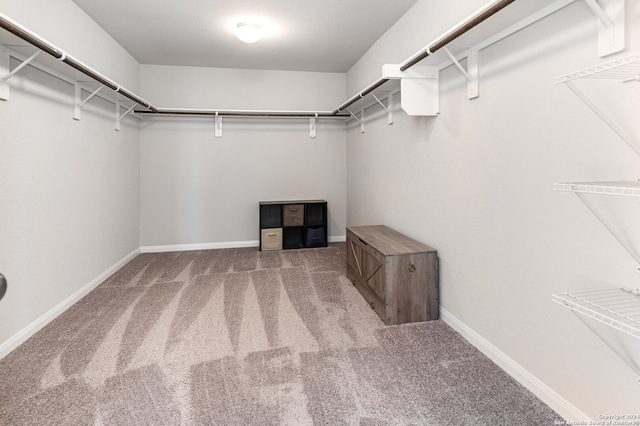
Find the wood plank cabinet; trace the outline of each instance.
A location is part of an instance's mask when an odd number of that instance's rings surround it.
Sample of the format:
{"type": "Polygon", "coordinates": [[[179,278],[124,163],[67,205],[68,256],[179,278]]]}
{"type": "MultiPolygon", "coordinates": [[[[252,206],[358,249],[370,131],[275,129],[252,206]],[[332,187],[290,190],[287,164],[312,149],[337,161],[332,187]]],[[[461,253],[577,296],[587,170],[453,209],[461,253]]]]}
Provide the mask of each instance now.
{"type": "Polygon", "coordinates": [[[438,319],[439,305],[439,275],[437,251],[432,248],[383,225],[348,227],[346,231],[347,251],[347,277],[386,325],[390,325],[438,319]]]}

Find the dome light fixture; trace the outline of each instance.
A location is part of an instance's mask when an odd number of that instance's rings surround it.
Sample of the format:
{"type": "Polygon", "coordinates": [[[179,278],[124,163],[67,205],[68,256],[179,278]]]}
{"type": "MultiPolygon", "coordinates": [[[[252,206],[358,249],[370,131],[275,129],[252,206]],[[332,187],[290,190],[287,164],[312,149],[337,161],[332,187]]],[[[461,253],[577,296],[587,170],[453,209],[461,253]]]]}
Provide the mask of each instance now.
{"type": "Polygon", "coordinates": [[[257,42],[261,36],[261,30],[259,25],[254,23],[246,22],[242,22],[237,24],[236,30],[236,34],[238,38],[243,42],[248,44],[257,42]]]}

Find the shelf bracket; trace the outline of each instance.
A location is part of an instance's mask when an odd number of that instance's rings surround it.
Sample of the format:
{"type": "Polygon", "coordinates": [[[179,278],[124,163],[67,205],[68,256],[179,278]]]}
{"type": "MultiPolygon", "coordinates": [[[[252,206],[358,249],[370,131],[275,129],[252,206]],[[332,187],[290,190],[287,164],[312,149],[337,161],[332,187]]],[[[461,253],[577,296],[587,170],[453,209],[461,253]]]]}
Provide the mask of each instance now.
{"type": "Polygon", "coordinates": [[[26,59],[12,71],[7,74],[3,77],[2,76],[2,81],[4,82],[8,81],[11,77],[21,70],[22,68],[26,66],[31,62],[39,55],[41,51],[37,50],[33,55],[26,59]]]}
{"type": "Polygon", "coordinates": [[[624,50],[626,44],[625,35],[625,0],[585,0],[586,3],[596,16],[598,20],[598,48],[599,56],[602,57],[624,50]]]}
{"type": "Polygon", "coordinates": [[[439,72],[437,67],[417,65],[410,68],[405,71],[400,70],[401,65],[393,64],[384,64],[382,71],[382,77],[388,79],[399,79],[401,84],[401,107],[407,114],[415,116],[437,116],[439,113],[439,72]]]}
{"type": "Polygon", "coordinates": [[[216,112],[214,120],[214,137],[218,138],[222,138],[222,116],[221,116],[216,112]]]}
{"type": "Polygon", "coordinates": [[[346,108],[352,118],[354,119],[360,124],[361,128],[361,133],[365,133],[364,126],[364,107],[361,111],[361,119],[357,119],[359,118],[348,108],[346,108]]]}
{"type": "Polygon", "coordinates": [[[393,116],[391,110],[391,103],[392,95],[390,91],[388,94],[388,105],[386,106],[382,103],[380,99],[373,93],[371,93],[371,94],[376,101],[387,113],[387,124],[389,125],[393,124],[393,116]]]}
{"type": "Polygon", "coordinates": [[[88,96],[88,97],[83,100],[81,99],[81,95],[82,89],[79,83],[74,84],[74,110],[73,117],[76,121],[81,119],[81,110],[83,105],[87,102],[93,97],[99,93],[104,86],[102,85],[88,96]]]}
{"type": "MultiPolygon", "coordinates": [[[[8,51],[2,46],[0,46],[0,75],[8,75],[10,71],[10,55],[8,51]]],[[[4,80],[0,80],[0,99],[5,101],[9,100],[10,91],[10,87],[8,83],[4,80]]]]}
{"type": "Polygon", "coordinates": [[[464,69],[458,60],[450,51],[447,47],[442,47],[452,62],[467,80],[468,90],[468,99],[473,99],[478,97],[478,48],[471,48],[467,56],[468,66],[468,70],[464,69]]]}
{"type": "Polygon", "coordinates": [[[9,86],[7,82],[11,78],[23,68],[33,61],[40,53],[41,51],[39,50],[26,59],[12,71],[9,72],[10,64],[10,55],[3,48],[0,69],[4,75],[0,80],[0,99],[9,100],[9,86]]]}
{"type": "Polygon", "coordinates": [[[119,101],[116,101],[116,115],[115,113],[116,120],[115,129],[116,131],[120,131],[120,123],[122,118],[123,118],[131,112],[138,105],[136,104],[132,105],[124,114],[120,115],[120,105],[119,101]]]}
{"type": "Polygon", "coordinates": [[[578,197],[592,213],[605,227],[614,237],[637,263],[640,264],[640,257],[628,243],[612,228],[606,220],[590,202],[586,198],[584,193],[575,192],[578,197]]]}
{"type": "Polygon", "coordinates": [[[314,117],[309,118],[309,126],[310,138],[315,139],[317,135],[317,120],[318,114],[316,113],[314,117]]]}
{"type": "Polygon", "coordinates": [[[631,148],[640,156],[640,148],[629,139],[602,111],[597,108],[595,104],[588,99],[571,81],[568,81],[565,83],[570,90],[587,106],[612,130],[631,148]]]}

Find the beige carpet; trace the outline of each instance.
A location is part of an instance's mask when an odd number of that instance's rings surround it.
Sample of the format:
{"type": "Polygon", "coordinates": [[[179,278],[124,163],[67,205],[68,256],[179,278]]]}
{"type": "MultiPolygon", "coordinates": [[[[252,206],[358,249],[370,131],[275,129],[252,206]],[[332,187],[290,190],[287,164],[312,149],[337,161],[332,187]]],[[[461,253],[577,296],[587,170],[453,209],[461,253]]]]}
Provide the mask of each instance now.
{"type": "Polygon", "coordinates": [[[312,425],[551,425],[560,417],[440,321],[385,327],[345,277],[345,244],[337,243],[325,248],[262,253],[253,248],[140,255],[0,362],[0,425],[312,425]]]}

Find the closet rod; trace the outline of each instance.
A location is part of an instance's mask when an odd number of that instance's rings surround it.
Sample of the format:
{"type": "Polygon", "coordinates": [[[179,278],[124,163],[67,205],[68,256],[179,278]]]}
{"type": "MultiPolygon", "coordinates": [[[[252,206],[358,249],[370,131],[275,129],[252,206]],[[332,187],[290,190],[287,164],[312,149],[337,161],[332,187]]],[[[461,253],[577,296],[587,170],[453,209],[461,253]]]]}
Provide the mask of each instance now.
{"type": "Polygon", "coordinates": [[[331,118],[348,117],[348,115],[337,115],[330,112],[322,112],[318,113],[312,112],[294,112],[262,111],[243,111],[205,110],[177,110],[161,109],[157,111],[134,111],[137,113],[159,115],[178,115],[201,116],[220,116],[243,117],[280,117],[285,118],[289,117],[294,118],[312,118],[316,117],[331,118]]]}
{"type": "Polygon", "coordinates": [[[400,70],[404,71],[432,54],[483,22],[516,0],[498,0],[488,7],[480,9],[477,13],[444,34],[435,42],[421,51],[414,55],[414,57],[406,61],[400,66],[400,70]]]}
{"type": "Polygon", "coordinates": [[[370,93],[388,81],[390,80],[385,78],[380,78],[380,79],[371,84],[366,88],[346,101],[333,111],[331,115],[336,115],[354,103],[370,93]]]}
{"type": "MultiPolygon", "coordinates": [[[[469,18],[448,31],[422,50],[406,61],[401,65],[400,70],[404,71],[426,58],[435,52],[489,18],[516,0],[498,0],[492,4],[481,9],[469,18]]],[[[332,112],[334,115],[345,109],[360,99],[373,91],[388,81],[386,78],[380,78],[363,90],[349,99],[332,112]]]]}
{"type": "Polygon", "coordinates": [[[158,111],[151,104],[125,89],[90,68],[52,45],[37,35],[16,23],[0,12],[0,27],[20,38],[68,65],[98,82],[138,104],[153,111],[158,111]]]}
{"type": "MultiPolygon", "coordinates": [[[[193,112],[165,110],[161,111],[137,96],[112,82],[105,77],[64,53],[48,43],[35,34],[19,26],[0,12],[0,26],[6,30],[66,63],[77,70],[151,111],[134,111],[138,113],[148,113],[180,115],[216,115],[216,112],[193,112]]],[[[438,39],[401,65],[400,70],[404,71],[411,67],[470,30],[507,6],[516,0],[496,0],[442,35],[438,39]]],[[[382,77],[346,101],[333,111],[327,114],[304,113],[252,112],[218,112],[218,115],[280,117],[327,117],[336,116],[348,107],[390,80],[382,77]]]]}

